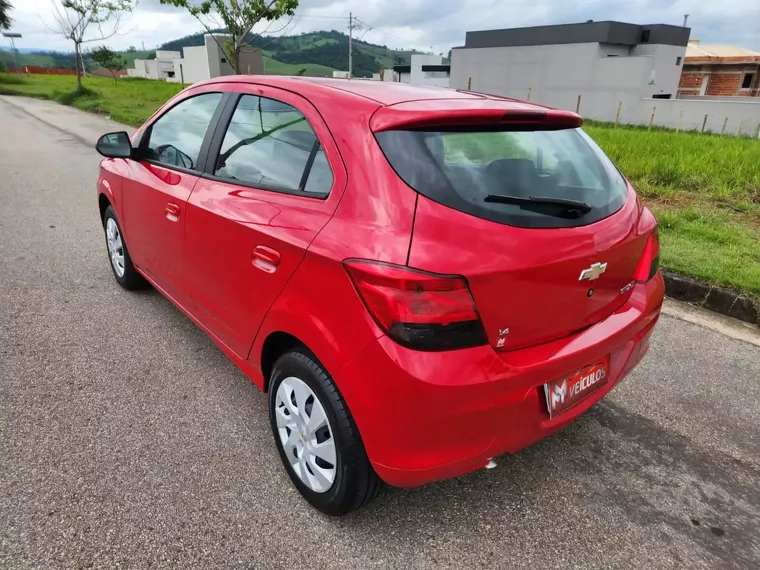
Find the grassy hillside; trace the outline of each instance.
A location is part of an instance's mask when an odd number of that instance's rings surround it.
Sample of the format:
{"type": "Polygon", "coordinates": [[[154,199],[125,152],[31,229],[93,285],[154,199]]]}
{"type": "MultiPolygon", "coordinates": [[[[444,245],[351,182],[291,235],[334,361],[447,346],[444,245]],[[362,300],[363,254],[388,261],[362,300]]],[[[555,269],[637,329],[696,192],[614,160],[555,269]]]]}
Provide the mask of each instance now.
{"type": "Polygon", "coordinates": [[[284,63],[265,55],[264,60],[264,73],[272,75],[297,75],[302,69],[306,70],[305,75],[313,77],[332,77],[333,68],[328,67],[317,64],[308,63],[304,64],[296,64],[284,63]]]}
{"type": "MultiPolygon", "coordinates": [[[[329,69],[329,76],[334,69],[348,70],[348,35],[335,30],[308,33],[290,36],[252,38],[251,43],[263,49],[266,56],[281,63],[295,65],[297,70],[310,64],[316,65],[329,69]]],[[[408,64],[413,51],[393,50],[386,47],[355,40],[353,57],[354,75],[361,77],[370,77],[382,67],[389,68],[396,64],[408,64]]],[[[180,50],[184,47],[204,45],[203,34],[199,33],[165,43],[160,49],[180,50]]],[[[324,70],[319,68],[314,74],[307,70],[309,75],[325,75],[324,70]]]]}

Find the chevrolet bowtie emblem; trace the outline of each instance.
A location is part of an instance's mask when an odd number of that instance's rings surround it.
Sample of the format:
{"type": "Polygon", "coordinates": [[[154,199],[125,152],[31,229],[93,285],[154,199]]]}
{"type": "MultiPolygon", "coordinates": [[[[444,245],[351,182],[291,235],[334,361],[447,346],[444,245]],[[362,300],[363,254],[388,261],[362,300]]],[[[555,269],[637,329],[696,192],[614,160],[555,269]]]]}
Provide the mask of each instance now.
{"type": "Polygon", "coordinates": [[[580,274],[579,281],[586,280],[596,280],[605,272],[607,267],[607,263],[600,263],[598,262],[593,264],[588,268],[583,270],[580,274]]]}

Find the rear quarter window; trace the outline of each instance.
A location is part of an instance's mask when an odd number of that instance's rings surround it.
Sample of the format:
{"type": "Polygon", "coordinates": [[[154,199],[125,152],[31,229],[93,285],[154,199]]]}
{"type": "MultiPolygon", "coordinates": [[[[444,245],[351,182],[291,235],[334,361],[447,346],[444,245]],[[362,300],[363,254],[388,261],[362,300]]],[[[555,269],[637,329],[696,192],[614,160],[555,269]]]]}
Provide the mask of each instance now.
{"type": "Polygon", "coordinates": [[[602,219],[619,210],[627,199],[626,181],[597,145],[581,129],[541,130],[506,130],[458,128],[447,130],[385,131],[375,135],[386,157],[399,176],[416,191],[437,202],[463,212],[496,222],[514,226],[554,228],[586,225],[602,219]],[[531,199],[554,201],[576,201],[589,206],[588,211],[577,217],[563,216],[565,205],[535,205],[531,199]],[[514,204],[486,201],[489,196],[513,198],[514,204]]]}

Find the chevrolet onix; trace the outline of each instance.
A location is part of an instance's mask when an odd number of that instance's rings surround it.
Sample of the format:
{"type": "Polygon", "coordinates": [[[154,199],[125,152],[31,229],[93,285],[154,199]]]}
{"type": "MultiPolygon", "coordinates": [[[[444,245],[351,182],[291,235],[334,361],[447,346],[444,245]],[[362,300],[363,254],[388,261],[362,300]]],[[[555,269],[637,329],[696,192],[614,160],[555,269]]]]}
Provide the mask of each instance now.
{"type": "Polygon", "coordinates": [[[577,114],[481,93],[366,81],[247,76],[221,78],[193,85],[168,102],[131,137],[122,131],[102,136],[96,147],[103,156],[96,194],[115,281],[128,291],[150,283],[195,322],[268,397],[271,427],[282,462],[295,487],[315,508],[335,516],[359,508],[377,496],[382,482],[403,487],[422,485],[491,465],[495,456],[516,451],[562,428],[614,388],[645,354],[664,299],[656,221],[624,177],[582,129],[577,114]]]}

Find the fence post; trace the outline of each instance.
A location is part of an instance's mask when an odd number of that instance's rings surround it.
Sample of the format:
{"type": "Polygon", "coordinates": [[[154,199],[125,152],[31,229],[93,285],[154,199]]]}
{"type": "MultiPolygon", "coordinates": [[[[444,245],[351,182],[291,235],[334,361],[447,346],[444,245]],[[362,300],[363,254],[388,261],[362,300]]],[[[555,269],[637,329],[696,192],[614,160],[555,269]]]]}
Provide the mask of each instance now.
{"type": "Polygon", "coordinates": [[[648,127],[648,130],[651,130],[653,123],[655,115],[656,110],[656,106],[654,107],[653,107],[648,127]]]}
{"type": "Polygon", "coordinates": [[[681,127],[682,120],[683,114],[683,110],[681,110],[679,114],[679,118],[678,119],[676,128],[676,132],[679,132],[681,127]]]}
{"type": "Polygon", "coordinates": [[[527,92],[527,96],[526,101],[530,101],[531,97],[531,88],[529,87],[527,92]]]}
{"type": "Polygon", "coordinates": [[[617,128],[619,124],[621,111],[622,103],[622,101],[620,101],[618,105],[615,123],[615,128],[617,128]]]}
{"type": "Polygon", "coordinates": [[[701,133],[704,133],[705,128],[707,119],[708,118],[708,114],[705,114],[702,125],[701,129],[701,133]]]}
{"type": "Polygon", "coordinates": [[[744,120],[742,119],[740,122],[737,134],[737,136],[741,136],[742,132],[743,124],[744,120]]]}
{"type": "MultiPolygon", "coordinates": [[[[728,118],[727,116],[724,120],[721,130],[721,135],[723,135],[727,124],[728,118]]],[[[740,125],[740,132],[741,130],[741,123],[740,125]]]]}
{"type": "Polygon", "coordinates": [[[185,86],[184,81],[183,64],[180,64],[179,69],[180,67],[181,85],[181,86],[183,90],[185,86]]]}
{"type": "Polygon", "coordinates": [[[472,77],[469,77],[468,80],[467,89],[468,91],[471,90],[472,77]]]}
{"type": "Polygon", "coordinates": [[[580,110],[581,100],[582,96],[579,94],[577,99],[576,112],[578,115],[580,110]]]}

